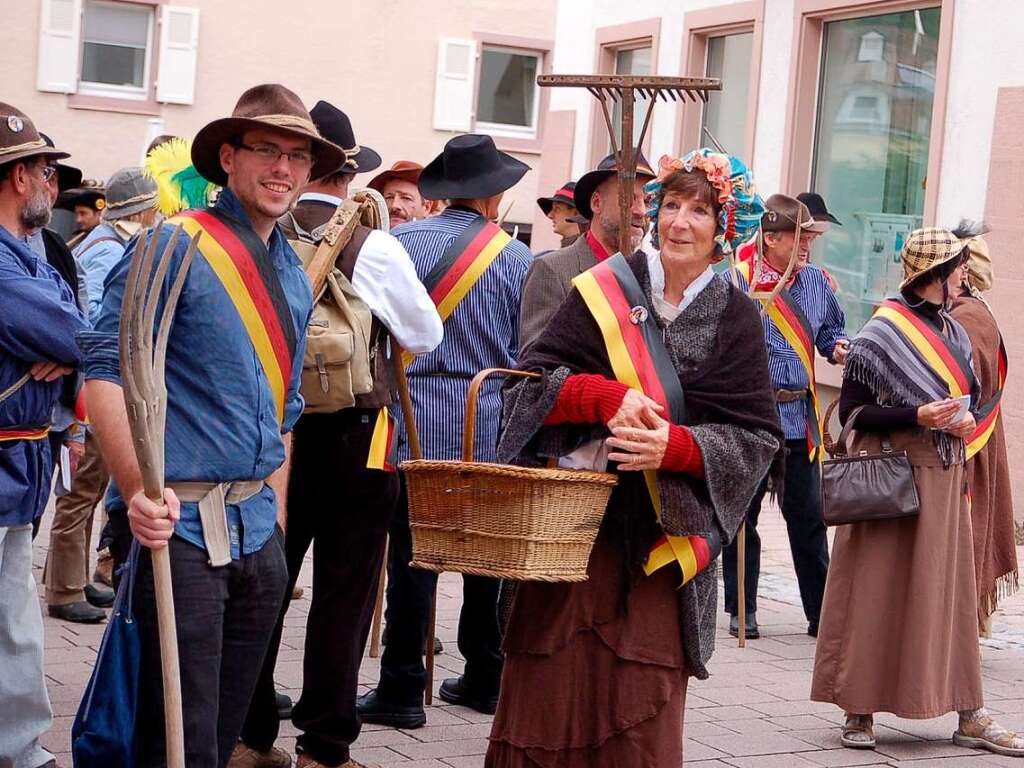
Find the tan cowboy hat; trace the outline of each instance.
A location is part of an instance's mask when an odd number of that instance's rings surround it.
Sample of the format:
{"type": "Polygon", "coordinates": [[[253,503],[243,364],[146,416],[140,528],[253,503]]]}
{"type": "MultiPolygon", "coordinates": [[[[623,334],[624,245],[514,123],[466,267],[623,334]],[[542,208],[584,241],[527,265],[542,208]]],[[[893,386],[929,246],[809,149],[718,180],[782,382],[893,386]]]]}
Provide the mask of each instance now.
{"type": "Polygon", "coordinates": [[[901,254],[904,278],[899,287],[901,291],[920,275],[944,263],[957,258],[963,253],[966,243],[954,236],[950,230],[942,228],[924,228],[911,231],[904,245],[901,254]]]}
{"type": "Polygon", "coordinates": [[[48,144],[35,127],[31,119],[17,108],[5,103],[0,102],[0,165],[41,155],[45,155],[53,159],[62,159],[70,157],[69,153],[63,152],[48,144]]]}
{"type": "Polygon", "coordinates": [[[318,132],[307,110],[294,92],[279,84],[262,84],[249,89],[239,98],[231,117],[214,120],[199,131],[192,144],[191,154],[193,165],[202,176],[215,184],[222,186],[227,185],[227,176],[221,165],[219,155],[221,146],[234,140],[247,130],[258,128],[271,128],[311,140],[314,159],[309,180],[316,180],[337,170],[346,161],[345,150],[323,138],[318,132]]]}
{"type": "Polygon", "coordinates": [[[966,241],[969,252],[967,260],[967,281],[973,289],[983,292],[991,289],[994,277],[991,257],[987,243],[980,237],[973,237],[966,241]]]}
{"type": "Polygon", "coordinates": [[[798,227],[803,230],[811,230],[815,221],[806,205],[800,200],[781,194],[773,194],[765,202],[765,210],[761,218],[761,232],[795,232],[798,227]]]}
{"type": "Polygon", "coordinates": [[[412,161],[400,160],[394,163],[392,167],[376,175],[367,185],[368,187],[376,190],[382,192],[385,184],[392,179],[404,180],[413,184],[417,184],[424,166],[412,161]]]}

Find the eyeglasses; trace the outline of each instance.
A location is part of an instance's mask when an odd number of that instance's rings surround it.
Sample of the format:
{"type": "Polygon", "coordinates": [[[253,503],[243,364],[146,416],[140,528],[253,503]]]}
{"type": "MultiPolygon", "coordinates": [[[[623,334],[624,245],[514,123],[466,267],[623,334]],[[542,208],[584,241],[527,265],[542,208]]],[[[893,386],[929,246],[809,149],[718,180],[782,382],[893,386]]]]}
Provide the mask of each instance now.
{"type": "Polygon", "coordinates": [[[272,144],[264,144],[248,145],[241,142],[232,142],[233,146],[252,152],[261,161],[269,165],[276,163],[283,156],[288,158],[290,164],[296,168],[307,169],[313,164],[314,156],[309,150],[299,149],[285,151],[272,144]]]}
{"type": "Polygon", "coordinates": [[[54,176],[57,172],[57,167],[53,165],[49,164],[42,165],[42,177],[44,182],[49,182],[54,176]]]}

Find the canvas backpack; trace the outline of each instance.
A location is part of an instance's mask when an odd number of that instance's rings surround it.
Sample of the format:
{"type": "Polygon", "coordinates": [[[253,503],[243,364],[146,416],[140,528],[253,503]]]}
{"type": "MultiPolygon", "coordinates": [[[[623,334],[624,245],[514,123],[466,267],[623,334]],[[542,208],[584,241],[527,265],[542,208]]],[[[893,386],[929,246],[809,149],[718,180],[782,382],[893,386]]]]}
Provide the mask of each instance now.
{"type": "Polygon", "coordinates": [[[371,229],[382,229],[384,224],[377,203],[370,194],[360,192],[341,203],[327,223],[310,233],[303,232],[289,212],[282,223],[290,234],[289,243],[302,261],[313,291],[314,307],[309,324],[300,385],[307,413],[329,413],[352,407],[358,395],[365,395],[373,390],[374,357],[378,342],[373,333],[374,324],[370,309],[353,287],[346,273],[351,275],[355,260],[371,229]]]}

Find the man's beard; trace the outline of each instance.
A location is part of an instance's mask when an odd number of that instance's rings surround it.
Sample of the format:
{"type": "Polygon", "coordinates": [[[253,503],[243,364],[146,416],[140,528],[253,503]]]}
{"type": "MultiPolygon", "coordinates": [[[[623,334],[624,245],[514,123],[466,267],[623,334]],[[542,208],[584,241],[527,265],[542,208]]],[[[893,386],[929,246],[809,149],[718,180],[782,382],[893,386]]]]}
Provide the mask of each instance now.
{"type": "Polygon", "coordinates": [[[51,215],[50,196],[44,185],[36,188],[33,194],[26,202],[20,213],[21,224],[26,231],[31,231],[39,229],[49,223],[51,215]]]}
{"type": "MultiPolygon", "coordinates": [[[[599,217],[601,226],[604,232],[616,249],[619,247],[620,239],[620,227],[619,222],[602,212],[599,217]]],[[[635,252],[639,247],[642,236],[642,232],[638,233],[634,233],[632,225],[630,228],[630,253],[635,252]]]]}

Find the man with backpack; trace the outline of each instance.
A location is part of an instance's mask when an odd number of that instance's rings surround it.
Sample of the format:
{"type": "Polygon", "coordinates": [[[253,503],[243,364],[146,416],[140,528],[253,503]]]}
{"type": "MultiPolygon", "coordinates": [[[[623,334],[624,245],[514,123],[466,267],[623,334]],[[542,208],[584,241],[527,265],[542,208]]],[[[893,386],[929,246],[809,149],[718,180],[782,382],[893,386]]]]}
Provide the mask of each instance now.
{"type": "MultiPolygon", "coordinates": [[[[346,165],[304,189],[294,210],[280,220],[314,285],[314,307],[302,380],[307,409],[296,425],[288,499],[289,523],[285,542],[291,592],[311,543],[313,547],[314,588],[306,627],[302,694],[293,711],[292,721],[301,732],[297,740],[298,766],[353,766],[348,748],[361,731],[356,702],[359,668],[371,624],[388,527],[399,498],[399,481],[388,444],[394,428],[386,409],[393,400],[394,366],[400,362],[391,338],[414,355],[429,352],[441,343],[442,328],[439,316],[402,245],[391,234],[356,223],[367,208],[345,199],[353,170],[364,170],[360,156],[369,150],[357,147],[346,115],[322,100],[310,112],[319,133],[346,150],[346,165]],[[330,273],[318,291],[315,266],[325,255],[330,273]]],[[[278,734],[278,711],[274,699],[273,674],[285,615],[282,610],[231,768],[289,767],[290,755],[273,746],[278,734]]]]}

